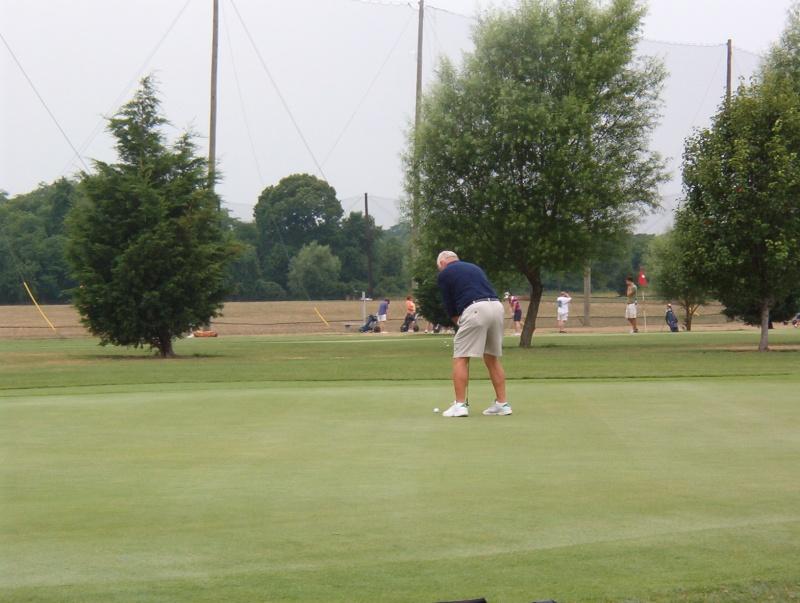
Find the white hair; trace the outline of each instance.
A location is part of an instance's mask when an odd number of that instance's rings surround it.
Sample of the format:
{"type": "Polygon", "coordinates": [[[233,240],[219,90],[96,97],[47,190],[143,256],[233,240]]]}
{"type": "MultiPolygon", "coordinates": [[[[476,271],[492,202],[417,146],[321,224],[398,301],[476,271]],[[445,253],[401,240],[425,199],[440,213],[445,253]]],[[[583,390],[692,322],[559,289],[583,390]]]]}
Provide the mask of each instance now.
{"type": "Polygon", "coordinates": [[[444,250],[439,253],[437,260],[437,267],[450,263],[451,261],[455,261],[459,259],[456,253],[452,251],[448,250],[444,250]]]}

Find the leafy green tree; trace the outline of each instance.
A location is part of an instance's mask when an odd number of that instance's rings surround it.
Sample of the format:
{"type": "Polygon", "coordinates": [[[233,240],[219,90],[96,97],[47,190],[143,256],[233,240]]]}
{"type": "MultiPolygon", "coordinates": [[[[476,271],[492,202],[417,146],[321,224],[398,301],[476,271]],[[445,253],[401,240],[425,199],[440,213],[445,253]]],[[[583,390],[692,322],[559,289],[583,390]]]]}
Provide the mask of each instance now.
{"type": "MultiPolygon", "coordinates": [[[[768,328],[772,327],[771,323],[774,321],[787,321],[793,318],[800,310],[800,287],[795,291],[790,293],[786,298],[776,301],[770,310],[768,328]]],[[[723,313],[730,319],[738,318],[747,324],[753,326],[761,326],[761,308],[757,306],[752,306],[748,307],[737,303],[736,305],[727,306],[723,309],[723,313]]]]}
{"type": "Polygon", "coordinates": [[[163,357],[173,356],[173,340],[197,325],[204,324],[219,313],[225,293],[223,283],[226,265],[234,250],[223,232],[217,197],[209,187],[207,163],[197,152],[189,134],[181,135],[171,148],[167,146],[161,130],[166,121],[159,113],[159,102],[153,82],[150,77],[143,79],[133,99],[109,120],[108,128],[115,138],[119,161],[116,165],[95,160],[95,174],[83,174],[82,183],[86,198],[73,207],[68,218],[69,236],[67,255],[79,286],[74,291],[74,302],[87,328],[105,344],[153,347],[163,357]]]}
{"type": "Polygon", "coordinates": [[[375,248],[377,272],[377,282],[376,289],[380,295],[406,295],[411,286],[410,245],[410,228],[407,223],[401,222],[387,230],[378,242],[375,248]]]}
{"type": "Polygon", "coordinates": [[[335,190],[327,183],[309,174],[295,174],[282,179],[277,185],[268,187],[260,195],[254,211],[258,237],[258,251],[264,276],[286,287],[290,259],[305,245],[314,241],[322,245],[333,245],[336,240],[343,211],[335,190]]]}
{"type": "Polygon", "coordinates": [[[624,293],[623,287],[625,277],[632,272],[640,244],[637,240],[640,236],[626,232],[617,237],[608,239],[601,244],[591,264],[592,291],[615,291],[619,293],[624,293]]]}
{"type": "Polygon", "coordinates": [[[279,301],[287,299],[287,294],[285,289],[279,284],[273,281],[260,280],[257,284],[257,299],[269,301],[279,301]]]}
{"type": "Polygon", "coordinates": [[[444,326],[453,326],[451,319],[445,310],[441,294],[437,281],[438,272],[432,260],[426,256],[420,256],[415,260],[414,272],[418,277],[415,284],[414,294],[417,304],[417,310],[427,321],[444,326]]]}
{"type": "Polygon", "coordinates": [[[250,301],[263,299],[264,278],[262,278],[260,264],[255,246],[237,241],[235,245],[237,252],[236,259],[230,263],[226,271],[226,288],[229,292],[226,299],[238,301],[250,301]]]}
{"type": "Polygon", "coordinates": [[[519,345],[530,347],[543,288],[542,271],[581,270],[587,258],[597,257],[601,242],[629,229],[641,211],[657,205],[656,185],[663,177],[662,161],[648,150],[649,136],[657,118],[658,96],[665,72],[656,60],[637,61],[634,55],[643,11],[635,0],[613,0],[605,8],[589,0],[523,0],[517,10],[491,14],[476,27],[474,52],[467,56],[460,72],[447,62],[442,63],[436,84],[423,101],[421,123],[412,136],[407,157],[407,187],[412,198],[421,200],[410,209],[420,229],[419,252],[433,258],[440,249],[451,248],[465,259],[476,262],[501,281],[504,272],[523,274],[529,284],[531,301],[519,345]]]}
{"type": "Polygon", "coordinates": [[[680,231],[673,230],[654,238],[651,242],[648,257],[650,281],[657,295],[666,299],[674,301],[684,311],[684,325],[687,331],[691,331],[693,317],[701,305],[705,304],[709,297],[709,291],[706,282],[695,278],[688,266],[688,257],[692,252],[691,246],[682,237],[680,231]]]}
{"type": "Polygon", "coordinates": [[[226,300],[249,301],[264,299],[264,289],[265,283],[262,274],[256,247],[257,235],[255,224],[243,222],[229,215],[223,215],[222,219],[224,229],[231,237],[233,246],[236,251],[236,258],[227,265],[225,279],[225,288],[228,292],[226,300]]]}
{"type": "Polygon", "coordinates": [[[797,92],[800,88],[800,46],[800,2],[795,0],[790,7],[787,14],[787,22],[778,43],[772,47],[763,67],[764,71],[782,79],[797,92]]]}
{"type": "Polygon", "coordinates": [[[237,241],[257,247],[258,243],[258,231],[255,222],[245,222],[230,216],[227,216],[225,220],[227,230],[229,230],[237,241]]]}
{"type": "MultiPolygon", "coordinates": [[[[369,247],[367,236],[367,221],[362,212],[352,212],[341,221],[339,232],[335,244],[331,246],[333,252],[341,261],[341,279],[347,292],[359,296],[362,291],[369,293],[368,257],[369,247]]],[[[373,285],[377,271],[377,264],[375,260],[375,251],[380,242],[383,235],[383,230],[375,225],[374,218],[370,215],[369,222],[373,260],[373,285]]]]}
{"type": "Polygon", "coordinates": [[[288,278],[289,288],[292,294],[298,297],[309,297],[315,299],[328,299],[340,297],[342,293],[342,285],[340,281],[341,262],[331,251],[329,246],[312,242],[307,245],[303,246],[291,261],[288,278]]]}
{"type": "Polygon", "coordinates": [[[20,281],[24,279],[33,291],[38,301],[45,303],[63,303],[69,300],[68,289],[74,286],[65,257],[64,217],[79,195],[75,183],[63,178],[51,184],[43,184],[30,193],[19,195],[0,205],[0,303],[19,303],[27,301],[28,297],[20,281]]]}
{"type": "Polygon", "coordinates": [[[799,289],[800,277],[800,81],[795,67],[800,61],[800,21],[796,5],[782,40],[773,52],[760,78],[748,85],[741,85],[731,100],[723,104],[709,128],[699,132],[687,141],[683,169],[686,198],[676,214],[676,228],[690,245],[693,252],[686,257],[695,276],[706,280],[717,298],[735,315],[749,313],[753,307],[759,309],[761,330],[759,350],[767,350],[770,313],[799,289]]]}

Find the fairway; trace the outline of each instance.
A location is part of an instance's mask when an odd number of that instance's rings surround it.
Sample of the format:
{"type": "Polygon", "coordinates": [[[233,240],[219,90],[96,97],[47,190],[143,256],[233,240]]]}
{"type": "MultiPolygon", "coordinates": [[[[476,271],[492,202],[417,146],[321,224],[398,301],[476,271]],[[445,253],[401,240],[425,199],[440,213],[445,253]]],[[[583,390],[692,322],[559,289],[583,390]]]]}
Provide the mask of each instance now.
{"type": "Polygon", "coordinates": [[[505,360],[513,417],[480,417],[492,391],[484,369],[474,364],[470,419],[445,419],[431,411],[451,402],[449,336],[368,336],[238,337],[177,342],[178,360],[159,361],[145,352],[98,347],[92,339],[0,341],[0,539],[0,601],[129,601],[424,602],[483,597],[490,602],[697,601],[800,600],[800,332],[783,328],[770,334],[774,352],[758,355],[756,332],[542,336],[529,351],[506,338],[505,360]]]}

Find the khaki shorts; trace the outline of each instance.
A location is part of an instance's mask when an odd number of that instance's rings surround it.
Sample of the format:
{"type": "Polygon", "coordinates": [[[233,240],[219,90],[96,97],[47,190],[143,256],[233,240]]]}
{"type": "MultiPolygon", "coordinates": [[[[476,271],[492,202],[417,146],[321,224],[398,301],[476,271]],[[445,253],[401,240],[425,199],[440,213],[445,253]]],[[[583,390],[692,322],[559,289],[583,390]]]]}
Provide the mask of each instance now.
{"type": "Polygon", "coordinates": [[[455,336],[453,346],[453,357],[482,357],[487,354],[498,357],[502,356],[502,346],[504,323],[504,305],[499,301],[481,301],[472,304],[464,310],[459,320],[459,329],[455,336]]]}
{"type": "Polygon", "coordinates": [[[637,303],[631,303],[626,305],[625,316],[626,319],[633,319],[637,318],[637,303]]]}

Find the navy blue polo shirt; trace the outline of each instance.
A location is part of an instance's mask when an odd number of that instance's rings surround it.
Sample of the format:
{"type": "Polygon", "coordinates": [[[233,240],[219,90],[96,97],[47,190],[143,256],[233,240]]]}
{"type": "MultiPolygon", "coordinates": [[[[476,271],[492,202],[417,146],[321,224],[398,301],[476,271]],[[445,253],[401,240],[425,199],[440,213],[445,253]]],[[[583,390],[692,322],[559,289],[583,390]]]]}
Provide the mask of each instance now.
{"type": "Polygon", "coordinates": [[[463,261],[456,261],[449,264],[438,274],[437,283],[441,291],[444,304],[448,316],[460,316],[466,307],[476,300],[488,298],[498,298],[496,293],[483,270],[475,264],[463,261]]]}

